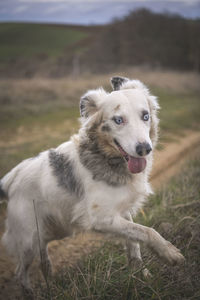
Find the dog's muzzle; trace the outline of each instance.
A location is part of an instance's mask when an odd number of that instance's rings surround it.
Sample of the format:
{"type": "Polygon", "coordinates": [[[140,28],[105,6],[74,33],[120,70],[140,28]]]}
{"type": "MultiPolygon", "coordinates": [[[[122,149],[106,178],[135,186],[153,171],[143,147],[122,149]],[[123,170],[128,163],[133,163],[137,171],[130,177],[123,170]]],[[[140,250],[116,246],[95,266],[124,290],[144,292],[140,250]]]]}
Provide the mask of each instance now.
{"type": "Polygon", "coordinates": [[[138,145],[137,143],[136,149],[136,153],[140,156],[144,156],[149,154],[152,150],[152,149],[149,143],[139,143],[138,145]]]}

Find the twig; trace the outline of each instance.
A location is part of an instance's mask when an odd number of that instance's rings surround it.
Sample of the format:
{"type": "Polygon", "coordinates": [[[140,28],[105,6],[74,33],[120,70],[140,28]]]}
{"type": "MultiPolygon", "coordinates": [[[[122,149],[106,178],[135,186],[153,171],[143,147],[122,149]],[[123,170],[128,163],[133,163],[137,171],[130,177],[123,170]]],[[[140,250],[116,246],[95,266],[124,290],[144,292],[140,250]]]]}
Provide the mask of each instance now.
{"type": "Polygon", "coordinates": [[[184,204],[180,204],[172,206],[171,207],[172,209],[176,209],[189,208],[191,207],[192,208],[195,206],[200,206],[200,201],[195,201],[188,203],[184,204]]]}
{"type": "Polygon", "coordinates": [[[184,221],[189,220],[193,221],[194,219],[194,218],[190,216],[186,216],[184,217],[177,223],[176,227],[180,226],[180,224],[184,221]]]}
{"type": "Polygon", "coordinates": [[[37,231],[38,239],[39,248],[40,254],[41,264],[43,261],[42,256],[41,245],[40,240],[39,229],[37,216],[36,212],[35,201],[33,198],[33,203],[35,218],[37,231]]]}

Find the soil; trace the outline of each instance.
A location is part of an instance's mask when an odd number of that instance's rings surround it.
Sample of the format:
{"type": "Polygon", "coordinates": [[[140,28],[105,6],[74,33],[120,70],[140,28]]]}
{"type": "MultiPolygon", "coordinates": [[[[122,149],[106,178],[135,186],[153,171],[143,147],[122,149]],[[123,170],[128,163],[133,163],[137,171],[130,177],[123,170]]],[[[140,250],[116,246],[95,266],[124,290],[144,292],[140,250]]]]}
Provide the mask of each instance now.
{"type": "MultiPolygon", "coordinates": [[[[164,144],[163,150],[156,151],[154,157],[154,162],[153,171],[151,177],[151,183],[155,189],[161,188],[169,179],[179,171],[183,163],[187,160],[194,158],[195,154],[200,152],[200,132],[188,132],[184,132],[184,136],[180,137],[173,137],[174,142],[168,144],[164,144]]],[[[89,253],[102,244],[105,239],[103,238],[101,234],[88,233],[84,234],[79,234],[76,236],[70,238],[66,238],[60,241],[54,241],[49,244],[49,253],[52,263],[54,272],[55,272],[64,265],[73,265],[85,255],[89,253]]],[[[0,300],[10,300],[23,299],[21,290],[14,276],[15,266],[10,258],[1,244],[0,245],[0,300]]],[[[37,282],[38,278],[42,278],[39,269],[38,264],[34,263],[31,269],[31,277],[33,282],[37,282]]],[[[0,217],[0,238],[4,230],[4,222],[6,213],[4,208],[2,207],[0,217]]]]}

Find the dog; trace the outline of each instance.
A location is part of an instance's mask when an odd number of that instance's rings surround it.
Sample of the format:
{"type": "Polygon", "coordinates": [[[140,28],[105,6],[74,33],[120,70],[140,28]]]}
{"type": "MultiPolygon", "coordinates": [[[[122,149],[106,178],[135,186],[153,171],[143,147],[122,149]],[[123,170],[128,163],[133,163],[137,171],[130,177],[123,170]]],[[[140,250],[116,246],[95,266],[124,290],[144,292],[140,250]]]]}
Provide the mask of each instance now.
{"type": "Polygon", "coordinates": [[[148,180],[152,165],[153,151],[157,142],[158,130],[158,120],[157,113],[159,105],[156,97],[152,95],[142,82],[118,76],[111,78],[113,90],[110,94],[103,89],[91,90],[81,97],[80,104],[81,126],[78,134],[56,148],[45,151],[34,157],[23,161],[1,179],[0,196],[8,199],[8,208],[6,224],[6,230],[3,236],[2,241],[8,251],[17,261],[16,273],[23,287],[27,290],[31,289],[28,271],[35,256],[40,257],[42,271],[45,277],[50,273],[50,262],[47,250],[47,244],[52,240],[64,238],[79,230],[94,230],[119,236],[126,240],[129,260],[142,264],[142,259],[140,251],[140,243],[142,242],[164,260],[172,265],[180,263],[185,259],[179,250],[153,229],[133,222],[132,218],[142,206],[147,197],[152,191],[148,180]]]}

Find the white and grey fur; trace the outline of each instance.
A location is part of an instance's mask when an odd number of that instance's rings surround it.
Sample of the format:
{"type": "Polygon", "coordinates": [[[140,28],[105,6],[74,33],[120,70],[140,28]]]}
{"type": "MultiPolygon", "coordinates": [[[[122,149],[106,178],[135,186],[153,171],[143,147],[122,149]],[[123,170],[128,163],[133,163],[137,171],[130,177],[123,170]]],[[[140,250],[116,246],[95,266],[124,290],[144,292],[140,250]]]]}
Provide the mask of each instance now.
{"type": "Polygon", "coordinates": [[[40,249],[43,261],[42,270],[45,276],[49,273],[50,265],[47,250],[48,242],[71,235],[75,230],[91,230],[109,233],[122,237],[127,241],[129,259],[141,263],[142,261],[139,244],[142,242],[170,264],[180,263],[184,259],[179,250],[158,234],[155,230],[133,222],[132,218],[140,208],[151,191],[148,179],[152,164],[152,152],[145,157],[147,162],[146,168],[142,172],[135,174],[130,173],[127,167],[127,163],[113,140],[117,140],[123,148],[129,155],[138,157],[135,149],[138,142],[148,142],[154,150],[157,139],[157,130],[158,124],[157,111],[159,107],[157,100],[140,81],[121,77],[115,77],[110,80],[115,91],[108,93],[102,89],[93,90],[86,93],[81,99],[80,105],[82,125],[78,134],[56,148],[43,152],[37,157],[23,161],[2,178],[0,187],[0,196],[8,198],[8,210],[6,224],[6,230],[3,236],[2,240],[8,251],[17,261],[17,275],[24,287],[30,289],[28,270],[35,256],[40,257],[40,249]],[[114,123],[113,118],[115,114],[124,116],[126,121],[122,126],[114,123]],[[146,124],[141,118],[141,110],[149,111],[150,119],[146,124]],[[36,216],[39,228],[40,244],[39,248],[37,225],[36,216]]]}

